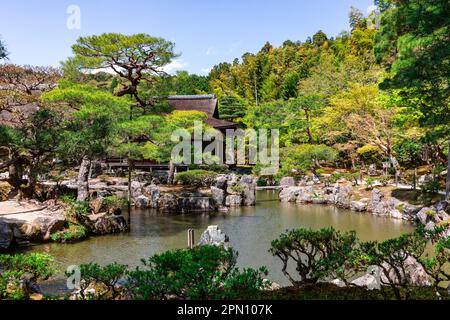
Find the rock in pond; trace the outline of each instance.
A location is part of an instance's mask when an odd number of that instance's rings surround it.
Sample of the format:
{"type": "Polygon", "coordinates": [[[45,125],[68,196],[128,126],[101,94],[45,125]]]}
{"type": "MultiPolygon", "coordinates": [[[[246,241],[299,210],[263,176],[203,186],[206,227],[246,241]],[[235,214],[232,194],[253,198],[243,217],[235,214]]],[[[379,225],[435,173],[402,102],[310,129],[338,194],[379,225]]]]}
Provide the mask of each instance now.
{"type": "Polygon", "coordinates": [[[283,177],[280,182],[280,186],[283,188],[289,187],[293,187],[296,186],[296,183],[294,178],[292,177],[283,177]]]}
{"type": "Polygon", "coordinates": [[[239,195],[230,195],[226,197],[225,204],[228,207],[240,207],[242,203],[242,197],[239,195]]]}
{"type": "Polygon", "coordinates": [[[228,236],[220,230],[218,226],[216,225],[212,225],[214,226],[209,226],[205,232],[201,235],[200,240],[198,244],[200,246],[212,245],[215,246],[225,246],[228,244],[229,240],[228,236]]]}

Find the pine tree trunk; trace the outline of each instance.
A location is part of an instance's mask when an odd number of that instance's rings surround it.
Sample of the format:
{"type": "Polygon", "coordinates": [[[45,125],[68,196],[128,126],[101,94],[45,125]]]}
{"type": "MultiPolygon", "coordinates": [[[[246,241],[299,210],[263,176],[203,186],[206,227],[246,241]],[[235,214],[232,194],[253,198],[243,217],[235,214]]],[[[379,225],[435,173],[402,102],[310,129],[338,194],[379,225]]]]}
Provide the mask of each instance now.
{"type": "Polygon", "coordinates": [[[89,176],[91,164],[91,160],[87,157],[83,157],[83,158],[79,171],[77,182],[78,193],[77,197],[77,201],[85,201],[88,199],[89,195],[89,176]]]}
{"type": "Polygon", "coordinates": [[[16,163],[12,163],[8,168],[9,175],[8,182],[13,188],[19,192],[21,188],[22,182],[22,175],[21,170],[18,164],[16,163]]]}

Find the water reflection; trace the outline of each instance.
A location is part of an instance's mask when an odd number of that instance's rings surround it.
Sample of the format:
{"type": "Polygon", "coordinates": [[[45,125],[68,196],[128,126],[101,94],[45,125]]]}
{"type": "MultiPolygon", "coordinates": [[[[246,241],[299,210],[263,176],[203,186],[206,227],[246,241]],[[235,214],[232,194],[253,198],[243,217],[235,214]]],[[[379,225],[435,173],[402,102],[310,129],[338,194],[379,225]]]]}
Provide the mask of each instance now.
{"type": "MultiPolygon", "coordinates": [[[[36,246],[27,250],[34,251],[46,252],[56,257],[63,271],[67,266],[91,262],[102,264],[116,262],[128,265],[132,267],[139,265],[141,259],[166,250],[186,247],[187,241],[186,231],[190,228],[195,229],[196,241],[208,225],[218,225],[230,238],[232,247],[239,252],[238,263],[240,267],[251,267],[268,266],[270,273],[270,278],[281,284],[288,284],[281,272],[280,262],[268,252],[271,241],[287,230],[300,227],[306,227],[317,229],[332,226],[339,230],[346,231],[355,230],[362,241],[382,240],[400,235],[414,229],[411,225],[399,220],[388,219],[361,214],[326,206],[302,206],[294,204],[281,204],[277,199],[277,191],[260,191],[258,195],[257,207],[251,208],[243,208],[234,210],[228,214],[200,215],[166,216],[160,215],[150,210],[137,210],[133,212],[131,233],[127,234],[98,237],[80,243],[63,245],[59,244],[48,244],[36,246]]],[[[62,275],[56,283],[63,284],[62,275]]]]}

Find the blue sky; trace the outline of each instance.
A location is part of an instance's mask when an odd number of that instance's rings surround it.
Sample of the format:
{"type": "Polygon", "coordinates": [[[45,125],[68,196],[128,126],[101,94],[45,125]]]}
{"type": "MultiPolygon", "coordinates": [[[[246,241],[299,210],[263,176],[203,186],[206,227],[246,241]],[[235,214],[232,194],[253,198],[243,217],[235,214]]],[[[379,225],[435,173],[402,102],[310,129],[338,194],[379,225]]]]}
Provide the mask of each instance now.
{"type": "Polygon", "coordinates": [[[230,61],[246,52],[256,52],[268,41],[277,46],[282,44],[286,40],[304,40],[320,29],[330,36],[335,36],[348,28],[348,11],[352,5],[365,12],[373,4],[373,0],[119,0],[34,0],[22,1],[0,0],[0,36],[6,41],[12,63],[22,64],[59,66],[59,62],[71,55],[70,47],[78,37],[106,32],[117,32],[128,34],[142,32],[176,42],[176,51],[182,56],[169,66],[168,71],[172,72],[178,69],[188,70],[193,73],[204,74],[215,64],[225,61],[230,61]],[[67,10],[70,5],[77,5],[81,11],[81,28],[73,30],[66,27],[69,16],[67,10]]]}

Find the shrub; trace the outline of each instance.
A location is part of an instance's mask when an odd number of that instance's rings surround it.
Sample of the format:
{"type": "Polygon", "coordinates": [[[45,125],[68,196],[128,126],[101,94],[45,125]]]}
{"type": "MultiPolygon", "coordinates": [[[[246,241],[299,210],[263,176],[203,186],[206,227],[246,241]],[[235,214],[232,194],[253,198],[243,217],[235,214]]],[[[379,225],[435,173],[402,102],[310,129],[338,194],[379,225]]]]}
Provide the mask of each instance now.
{"type": "Polygon", "coordinates": [[[230,187],[231,191],[233,191],[235,193],[242,194],[245,190],[243,186],[241,185],[235,185],[230,187]]]}
{"type": "Polygon", "coordinates": [[[262,276],[266,274],[266,269],[255,270],[247,269],[242,273],[235,267],[237,253],[232,250],[214,246],[204,246],[191,249],[170,251],[151,257],[148,261],[143,260],[143,269],[138,268],[128,273],[129,287],[134,298],[140,300],[165,300],[169,298],[182,299],[218,299],[226,297],[252,296],[258,288],[264,286],[262,276]]]}
{"type": "Polygon", "coordinates": [[[258,179],[256,183],[257,186],[260,187],[266,187],[267,185],[267,180],[263,179],[258,179]]]}
{"type": "Polygon", "coordinates": [[[255,299],[260,294],[261,290],[264,290],[270,287],[271,283],[263,278],[268,275],[268,270],[264,267],[259,268],[261,269],[256,270],[248,268],[249,269],[244,269],[241,273],[238,269],[234,269],[231,273],[226,279],[223,284],[222,290],[216,295],[216,298],[225,299],[255,299]]]}
{"type": "Polygon", "coordinates": [[[372,177],[367,177],[365,181],[366,186],[367,187],[365,188],[369,190],[373,188],[377,180],[376,178],[372,177]]]}
{"type": "Polygon", "coordinates": [[[390,180],[390,178],[385,176],[384,176],[377,178],[378,180],[382,185],[383,186],[387,186],[389,184],[390,180]]]}
{"type": "Polygon", "coordinates": [[[77,224],[70,224],[68,228],[64,230],[56,232],[51,235],[51,240],[55,242],[64,242],[62,243],[70,242],[74,242],[85,239],[89,236],[89,229],[85,226],[77,224]]]}
{"type": "Polygon", "coordinates": [[[429,181],[422,185],[421,186],[421,192],[425,194],[426,193],[438,193],[440,189],[441,186],[439,181],[435,179],[429,181]]]}
{"type": "Polygon", "coordinates": [[[272,242],[270,251],[273,255],[278,257],[283,263],[283,273],[290,281],[294,286],[298,286],[317,283],[320,279],[325,279],[331,276],[336,276],[346,281],[349,273],[354,273],[356,265],[356,260],[351,260],[359,255],[355,253],[358,243],[355,232],[351,232],[342,234],[332,228],[316,231],[309,229],[303,229],[293,230],[281,235],[280,238],[272,242]],[[298,273],[298,277],[293,276],[288,269],[288,265],[293,262],[295,265],[295,269],[298,273]]]}
{"type": "Polygon", "coordinates": [[[208,187],[212,185],[217,174],[214,172],[203,170],[190,170],[192,171],[181,172],[176,175],[175,180],[178,184],[187,185],[198,187],[208,187]]]}
{"type": "Polygon", "coordinates": [[[380,281],[382,292],[386,295],[386,286],[390,287],[397,299],[408,299],[411,292],[408,274],[404,271],[407,264],[407,259],[411,257],[419,261],[425,250],[427,240],[417,232],[416,233],[403,235],[394,239],[390,239],[380,243],[376,242],[367,242],[361,244],[361,252],[365,259],[366,266],[377,266],[381,273],[380,281]]]}
{"type": "Polygon", "coordinates": [[[360,173],[356,172],[354,173],[348,173],[344,174],[345,179],[350,182],[354,185],[358,185],[359,180],[360,176],[360,173]]]}
{"type": "Polygon", "coordinates": [[[72,224],[79,225],[88,226],[90,222],[88,216],[92,211],[88,202],[84,202],[74,201],[69,203],[65,213],[66,217],[67,220],[72,224]]]}
{"type": "MultiPolygon", "coordinates": [[[[102,267],[94,263],[80,265],[80,288],[79,295],[82,300],[106,300],[104,299],[113,300],[119,298],[124,293],[124,289],[118,286],[118,282],[123,278],[124,278],[127,270],[127,266],[115,263],[102,267]],[[94,293],[89,293],[86,291],[90,288],[96,289],[94,293]]],[[[66,273],[67,276],[72,275],[66,273]]]]}
{"type": "Polygon", "coordinates": [[[334,161],[337,157],[337,151],[334,149],[325,145],[316,145],[304,144],[302,145],[298,145],[293,147],[285,148],[282,153],[282,167],[278,175],[283,176],[291,176],[295,172],[300,172],[304,173],[317,171],[319,162],[330,161],[334,161]]]}
{"type": "Polygon", "coordinates": [[[436,292],[438,292],[438,290],[441,286],[445,286],[450,280],[450,274],[448,273],[448,269],[450,265],[450,237],[440,237],[439,234],[448,227],[446,226],[440,226],[435,230],[431,232],[435,234],[431,235],[432,240],[435,241],[434,253],[432,255],[428,254],[424,257],[421,257],[419,261],[422,265],[427,273],[433,280],[436,292]]]}
{"type": "Polygon", "coordinates": [[[344,174],[340,173],[333,173],[329,178],[330,183],[334,184],[335,183],[336,183],[343,178],[344,178],[344,174]]]}
{"type": "Polygon", "coordinates": [[[32,253],[30,254],[0,255],[0,299],[27,299],[32,292],[33,285],[39,280],[46,280],[54,274],[57,270],[55,261],[51,256],[41,253],[32,253]]]}
{"type": "Polygon", "coordinates": [[[118,195],[114,195],[103,198],[102,203],[102,209],[109,213],[113,213],[119,210],[120,210],[128,204],[128,200],[117,196],[118,195]]]}

